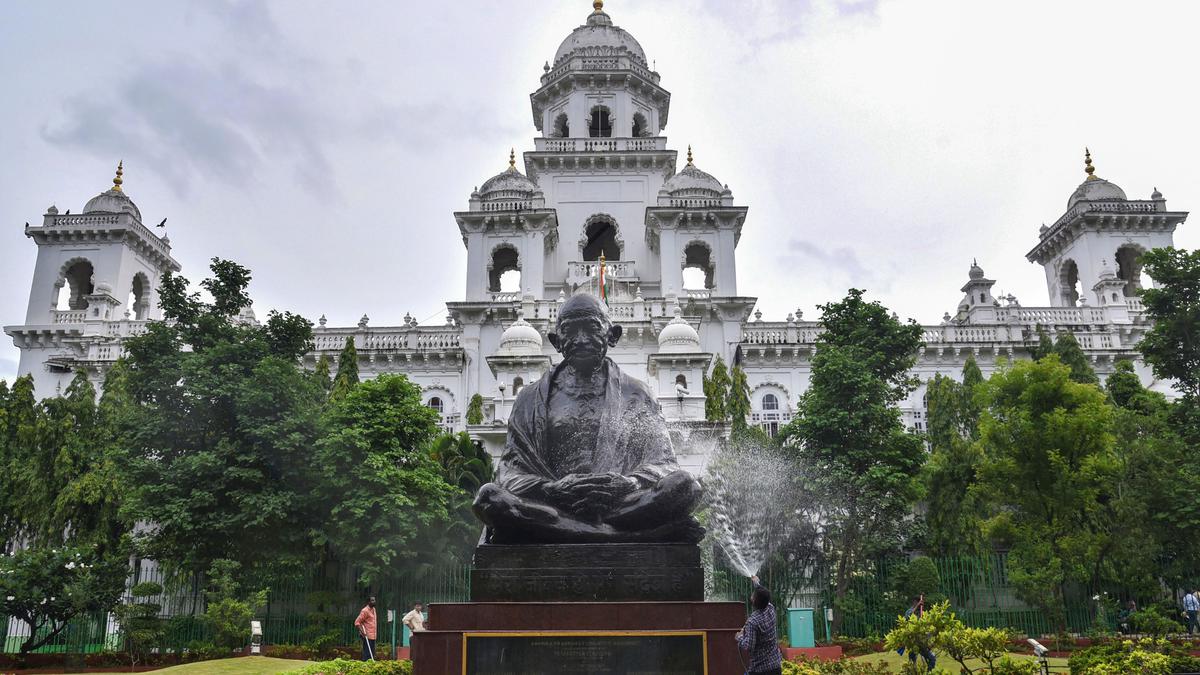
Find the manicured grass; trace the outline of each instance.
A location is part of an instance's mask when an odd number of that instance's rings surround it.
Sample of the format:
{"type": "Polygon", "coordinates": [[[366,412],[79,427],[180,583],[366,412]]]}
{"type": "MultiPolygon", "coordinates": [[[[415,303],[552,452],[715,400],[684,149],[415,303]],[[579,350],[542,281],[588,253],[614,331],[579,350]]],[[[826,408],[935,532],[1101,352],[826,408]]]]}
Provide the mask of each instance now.
{"type": "Polygon", "coordinates": [[[302,668],[313,663],[309,661],[282,659],[259,656],[249,656],[209,660],[168,667],[148,672],[166,675],[273,675],[302,668]]]}
{"type": "MultiPolygon", "coordinates": [[[[883,660],[894,672],[898,672],[902,664],[907,661],[907,654],[902,656],[894,651],[886,651],[851,658],[854,660],[875,663],[883,660]]],[[[958,664],[946,655],[934,652],[937,657],[937,665],[939,670],[944,669],[950,672],[958,672],[958,664]]],[[[1068,662],[1066,658],[1058,658],[1050,657],[1048,661],[1052,669],[1056,668],[1064,673],[1068,662]]],[[[1032,656],[1020,654],[1012,654],[1013,660],[1036,660],[1032,656]]],[[[968,664],[973,668],[983,665],[982,662],[969,660],[968,664]]]]}

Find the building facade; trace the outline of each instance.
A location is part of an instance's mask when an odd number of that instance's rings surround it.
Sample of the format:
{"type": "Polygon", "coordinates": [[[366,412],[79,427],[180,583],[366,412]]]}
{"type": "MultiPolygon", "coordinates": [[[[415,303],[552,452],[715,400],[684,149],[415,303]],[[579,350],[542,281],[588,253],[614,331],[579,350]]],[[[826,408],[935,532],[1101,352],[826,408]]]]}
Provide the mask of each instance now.
{"type": "MultiPolygon", "coordinates": [[[[623,369],[649,382],[674,428],[681,463],[699,472],[723,426],[705,423],[701,379],[718,356],[745,369],[751,389],[752,422],[773,433],[790,420],[798,398],[807,389],[818,324],[799,309],[782,320],[764,320],[754,298],[739,294],[736,250],[749,213],[726,184],[699,168],[690,148],[682,159],[665,138],[671,99],[635,37],[614,24],[599,0],[584,24],[573,30],[545,66],[530,100],[536,136],[532,147],[470,193],[465,210],[453,213],[468,261],[465,298],[449,302],[445,325],[418,325],[407,315],[399,325],[328,326],[323,316],[315,329],[315,348],[304,360],[310,368],[322,354],[335,358],[349,336],[357,347],[363,377],[402,372],[422,388],[426,403],[440,411],[445,429],[467,431],[496,453],[503,445],[507,419],[517,392],[546,373],[558,357],[545,338],[567,296],[584,291],[602,295],[625,336],[610,353],[623,369]],[[484,423],[468,426],[464,413],[476,393],[484,399],[484,423]]],[[[970,265],[957,309],[926,327],[914,374],[923,382],[937,374],[959,377],[966,358],[973,355],[986,375],[1003,359],[1026,358],[1037,342],[1037,330],[1073,332],[1102,378],[1121,359],[1132,359],[1144,384],[1170,395],[1169,382],[1155,382],[1133,348],[1147,327],[1137,293],[1144,283],[1137,256],[1151,248],[1168,245],[1187,212],[1171,211],[1157,189],[1145,200],[1129,199],[1121,188],[1097,176],[1087,155],[1084,181],[1071,193],[1064,213],[1039,233],[1027,259],[1045,268],[1049,306],[1023,307],[1012,297],[993,297],[993,282],[977,264],[970,265]]],[[[98,378],[122,352],[122,342],[159,318],[155,289],[162,272],[179,270],[167,238],[144,224],[139,210],[124,191],[120,166],[112,188],[90,200],[77,216],[49,207],[40,224],[25,229],[39,249],[25,322],[4,329],[21,351],[19,374],[33,374],[39,396],[55,395],[81,367],[98,378]]],[[[910,427],[924,430],[923,386],[901,405],[910,427]]]]}

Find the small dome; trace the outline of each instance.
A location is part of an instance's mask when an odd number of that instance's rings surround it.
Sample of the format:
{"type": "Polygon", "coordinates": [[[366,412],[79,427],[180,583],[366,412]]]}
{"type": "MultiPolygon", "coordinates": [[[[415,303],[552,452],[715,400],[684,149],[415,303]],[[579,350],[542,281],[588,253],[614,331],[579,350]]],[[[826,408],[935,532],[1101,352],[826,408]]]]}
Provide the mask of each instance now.
{"type": "Polygon", "coordinates": [[[1162,193],[1155,186],[1151,195],[1151,200],[1158,200],[1163,198],[1162,193]]]}
{"type": "Polygon", "coordinates": [[[123,162],[119,162],[113,182],[113,187],[88,201],[84,208],[83,213],[99,212],[104,213],[131,213],[140,223],[141,219],[140,210],[122,190],[123,177],[123,162]]]}
{"type": "Polygon", "coordinates": [[[974,261],[969,271],[969,278],[972,280],[979,280],[984,278],[985,274],[981,267],[976,263],[978,262],[974,261]]]}
{"type": "Polygon", "coordinates": [[[1099,279],[1104,280],[1109,280],[1117,278],[1115,273],[1107,264],[1107,260],[1102,260],[1102,268],[1099,274],[1099,279]]]}
{"type": "Polygon", "coordinates": [[[555,66],[574,55],[589,56],[617,56],[626,55],[644,66],[648,65],[644,50],[635,38],[626,31],[614,25],[609,15],[602,11],[602,3],[599,3],[594,12],[588,16],[586,24],[578,27],[560,44],[553,62],[555,66]]]}
{"type": "Polygon", "coordinates": [[[1107,180],[1091,177],[1084,181],[1073,193],[1068,202],[1068,209],[1081,201],[1127,200],[1126,193],[1117,185],[1107,180]]]}
{"type": "Polygon", "coordinates": [[[513,356],[518,355],[542,355],[542,337],[539,331],[521,317],[507,328],[502,334],[497,354],[513,356]]]}
{"type": "Polygon", "coordinates": [[[471,195],[473,199],[478,198],[487,203],[508,202],[525,202],[531,200],[539,190],[538,186],[526,176],[516,169],[514,153],[510,152],[509,168],[487,180],[471,195]]]}
{"type": "Polygon", "coordinates": [[[105,282],[100,282],[95,285],[94,293],[99,294],[104,294],[111,295],[113,291],[113,287],[109,283],[105,282]]]}
{"type": "Polygon", "coordinates": [[[697,353],[701,351],[700,339],[698,333],[687,321],[682,318],[680,309],[676,306],[674,318],[663,328],[658,337],[659,353],[697,353]]]}
{"type": "Polygon", "coordinates": [[[699,169],[689,162],[682,170],[675,174],[665,182],[662,189],[673,197],[703,197],[720,198],[727,189],[715,177],[699,169]]]}

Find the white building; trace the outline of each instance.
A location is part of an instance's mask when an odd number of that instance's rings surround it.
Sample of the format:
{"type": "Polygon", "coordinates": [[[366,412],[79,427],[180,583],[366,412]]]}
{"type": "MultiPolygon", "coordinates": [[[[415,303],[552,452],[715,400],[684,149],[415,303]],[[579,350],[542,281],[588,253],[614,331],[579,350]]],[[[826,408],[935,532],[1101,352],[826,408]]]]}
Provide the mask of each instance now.
{"type": "MultiPolygon", "coordinates": [[[[610,355],[626,370],[648,381],[679,432],[681,462],[695,470],[702,466],[715,427],[704,423],[701,378],[717,355],[742,362],[752,390],[753,422],[773,431],[789,420],[798,397],[807,388],[818,323],[798,311],[782,320],[764,321],[754,299],[739,294],[736,249],[749,209],[736,204],[730,187],[698,168],[689,149],[683,162],[664,136],[671,100],[635,38],[614,24],[598,0],[593,13],[563,41],[530,97],[535,129],[533,148],[471,193],[465,210],[454,212],[469,262],[465,298],[449,302],[446,325],[419,326],[407,316],[400,325],[333,327],[320,319],[308,367],[322,354],[336,358],[348,335],[355,340],[364,377],[401,371],[421,386],[428,404],[440,410],[446,429],[466,430],[498,452],[516,392],[545,373],[558,357],[545,339],[566,296],[581,291],[597,292],[602,259],[610,310],[626,335],[610,355]],[[478,392],[485,400],[485,423],[467,427],[464,417],[470,398],[478,392]]],[[[1146,327],[1136,292],[1144,282],[1136,258],[1141,251],[1172,244],[1172,233],[1188,213],[1169,210],[1157,189],[1147,200],[1129,199],[1120,187],[1095,175],[1088,155],[1085,180],[1070,195],[1065,213],[1041,231],[1027,257],[1045,269],[1050,306],[1024,308],[1013,298],[993,298],[993,283],[976,264],[970,267],[959,307],[927,327],[915,373],[923,382],[937,373],[958,377],[967,356],[973,354],[986,375],[1002,359],[1024,358],[1037,341],[1036,329],[1073,332],[1103,378],[1120,358],[1137,359],[1134,347],[1146,327]]],[[[143,224],[138,209],[122,189],[120,167],[113,188],[90,200],[79,215],[64,215],[51,206],[40,224],[25,231],[39,248],[25,323],[4,328],[21,350],[20,374],[33,373],[40,396],[53,395],[79,366],[98,376],[121,352],[122,340],[157,318],[155,287],[162,272],[177,269],[168,240],[143,224]]],[[[909,425],[924,428],[923,388],[904,404],[909,425]]],[[[1168,383],[1156,382],[1140,361],[1137,369],[1146,385],[1169,393],[1168,383]]]]}

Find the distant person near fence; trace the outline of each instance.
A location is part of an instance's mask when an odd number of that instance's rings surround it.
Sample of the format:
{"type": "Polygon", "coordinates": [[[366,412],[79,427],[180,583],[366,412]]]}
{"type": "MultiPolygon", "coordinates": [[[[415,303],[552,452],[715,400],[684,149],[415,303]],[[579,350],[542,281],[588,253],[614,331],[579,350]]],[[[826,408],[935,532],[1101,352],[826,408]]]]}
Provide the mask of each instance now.
{"type": "Polygon", "coordinates": [[[768,589],[761,585],[757,576],[752,576],[751,580],[754,585],[751,601],[753,610],[743,629],[737,633],[736,638],[739,648],[747,652],[749,656],[748,675],[782,675],[782,656],[778,643],[775,607],[771,603],[771,595],[768,589]]]}
{"type": "Polygon", "coordinates": [[[413,609],[402,618],[402,623],[407,626],[412,633],[419,632],[425,630],[424,624],[423,605],[420,601],[413,604],[413,609]]]}
{"type": "Polygon", "coordinates": [[[1187,621],[1187,626],[1188,634],[1192,635],[1195,629],[1199,627],[1198,618],[1200,615],[1200,591],[1194,591],[1189,593],[1185,593],[1183,600],[1183,606],[1187,621]]]}
{"type": "Polygon", "coordinates": [[[368,600],[367,605],[362,608],[354,623],[359,633],[362,644],[362,661],[374,660],[377,634],[376,598],[372,595],[368,600]]]}

